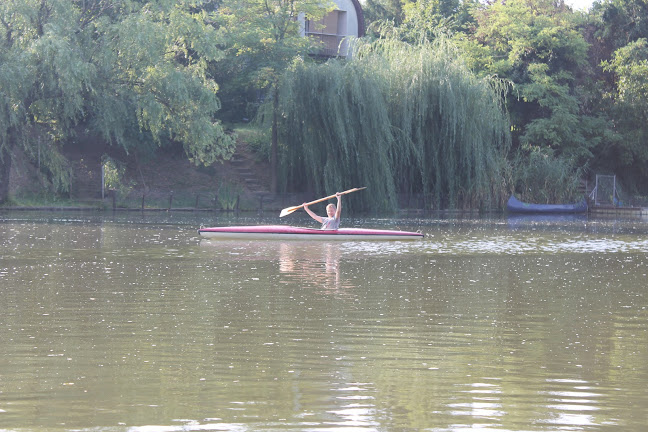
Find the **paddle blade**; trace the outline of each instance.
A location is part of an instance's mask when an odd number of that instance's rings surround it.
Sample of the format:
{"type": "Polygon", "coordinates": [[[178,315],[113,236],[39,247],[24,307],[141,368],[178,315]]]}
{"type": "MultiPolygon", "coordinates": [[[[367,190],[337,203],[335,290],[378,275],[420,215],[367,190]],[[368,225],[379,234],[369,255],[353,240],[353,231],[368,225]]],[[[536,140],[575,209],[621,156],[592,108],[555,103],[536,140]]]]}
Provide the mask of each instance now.
{"type": "Polygon", "coordinates": [[[282,210],[279,217],[283,217],[293,213],[294,212],[303,207],[304,206],[296,206],[294,207],[289,207],[282,210]]]}

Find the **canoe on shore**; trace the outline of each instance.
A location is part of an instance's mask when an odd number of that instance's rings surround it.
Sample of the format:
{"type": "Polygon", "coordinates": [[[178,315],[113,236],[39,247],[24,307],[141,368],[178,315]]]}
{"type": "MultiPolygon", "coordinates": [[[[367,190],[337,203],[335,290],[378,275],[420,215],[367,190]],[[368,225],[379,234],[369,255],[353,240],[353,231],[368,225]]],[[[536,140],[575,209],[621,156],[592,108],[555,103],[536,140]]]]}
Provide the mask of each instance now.
{"type": "Polygon", "coordinates": [[[203,238],[216,239],[282,240],[351,241],[381,241],[389,240],[394,241],[415,240],[422,239],[424,234],[416,232],[355,228],[342,228],[335,230],[326,230],[278,225],[261,225],[259,226],[240,226],[199,228],[198,232],[203,238]]]}
{"type": "Polygon", "coordinates": [[[532,204],[519,201],[515,196],[511,196],[507,203],[508,212],[513,213],[523,213],[546,214],[557,214],[580,213],[585,213],[588,209],[587,201],[584,199],[581,203],[565,204],[532,204]]]}

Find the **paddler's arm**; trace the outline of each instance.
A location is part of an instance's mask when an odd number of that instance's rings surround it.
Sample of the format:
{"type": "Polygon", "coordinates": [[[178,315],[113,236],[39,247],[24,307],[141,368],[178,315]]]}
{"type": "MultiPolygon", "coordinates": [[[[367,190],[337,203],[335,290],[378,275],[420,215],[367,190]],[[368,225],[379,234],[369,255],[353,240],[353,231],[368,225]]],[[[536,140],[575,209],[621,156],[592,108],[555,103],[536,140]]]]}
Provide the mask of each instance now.
{"type": "Polygon", "coordinates": [[[337,202],[335,217],[338,220],[340,220],[342,208],[341,199],[341,194],[338,192],[336,192],[337,202]]]}
{"type": "Polygon", "coordinates": [[[302,204],[304,209],[312,218],[320,223],[324,223],[323,222],[322,218],[310,210],[307,204],[305,203],[302,204]]]}

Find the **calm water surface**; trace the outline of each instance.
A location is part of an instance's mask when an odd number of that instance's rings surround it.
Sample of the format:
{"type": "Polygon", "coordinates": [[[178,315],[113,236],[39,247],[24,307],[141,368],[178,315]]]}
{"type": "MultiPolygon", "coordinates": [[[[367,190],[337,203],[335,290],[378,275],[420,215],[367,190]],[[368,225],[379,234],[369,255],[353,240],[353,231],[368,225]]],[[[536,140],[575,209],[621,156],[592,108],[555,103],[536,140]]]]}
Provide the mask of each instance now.
{"type": "MultiPolygon", "coordinates": [[[[648,220],[530,219],[369,220],[347,221],[346,225],[421,230],[427,237],[419,242],[248,242],[201,240],[195,232],[199,225],[278,223],[276,218],[223,218],[212,215],[104,215],[0,213],[0,430],[23,431],[419,431],[645,431],[648,420],[648,220]]],[[[287,223],[311,224],[296,216],[287,223]]]]}

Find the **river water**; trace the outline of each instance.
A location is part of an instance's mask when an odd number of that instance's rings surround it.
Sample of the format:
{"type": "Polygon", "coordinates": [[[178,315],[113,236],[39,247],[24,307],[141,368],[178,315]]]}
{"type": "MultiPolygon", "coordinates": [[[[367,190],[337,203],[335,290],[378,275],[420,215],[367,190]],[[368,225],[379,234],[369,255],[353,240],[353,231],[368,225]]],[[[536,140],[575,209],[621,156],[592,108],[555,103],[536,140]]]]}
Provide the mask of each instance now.
{"type": "MultiPolygon", "coordinates": [[[[276,217],[239,218],[202,214],[123,214],[5,213],[0,214],[0,430],[23,431],[422,431],[645,431],[648,424],[648,220],[597,220],[582,218],[390,219],[345,220],[345,226],[422,230],[425,240],[412,242],[321,242],[229,241],[201,240],[195,231],[200,225],[277,224],[276,217]]],[[[296,215],[287,223],[313,225],[296,215]]]]}

